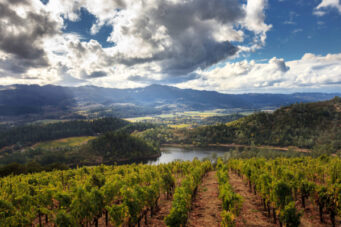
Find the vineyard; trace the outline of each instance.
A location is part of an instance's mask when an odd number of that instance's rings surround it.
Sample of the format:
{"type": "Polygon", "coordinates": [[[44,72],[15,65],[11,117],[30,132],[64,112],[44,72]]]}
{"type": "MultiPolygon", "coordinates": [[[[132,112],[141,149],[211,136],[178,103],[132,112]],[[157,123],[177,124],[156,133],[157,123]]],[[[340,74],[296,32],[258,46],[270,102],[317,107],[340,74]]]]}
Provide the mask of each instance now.
{"type": "Polygon", "coordinates": [[[260,158],[235,160],[230,160],[227,165],[235,174],[247,180],[249,190],[259,197],[268,216],[273,218],[273,223],[277,223],[281,226],[299,226],[305,214],[304,212],[308,202],[313,208],[318,208],[319,223],[314,224],[315,226],[321,223],[329,223],[329,226],[340,226],[340,220],[336,220],[341,214],[341,162],[339,158],[334,158],[326,156],[322,156],[316,159],[307,157],[303,158],[279,158],[272,160],[268,160],[260,158]],[[329,221],[325,216],[329,215],[329,221]]]}
{"type": "Polygon", "coordinates": [[[231,159],[224,163],[220,158],[213,165],[210,161],[174,162],[167,164],[153,165],[131,164],[133,165],[85,167],[61,171],[45,172],[0,178],[0,226],[138,226],[168,226],[172,227],[183,226],[248,226],[248,222],[256,226],[340,226],[341,204],[341,160],[335,157],[322,156],[319,158],[280,158],[268,160],[263,158],[241,159],[231,159]],[[308,220],[305,213],[311,210],[316,210],[317,220],[308,220]],[[252,197],[262,206],[247,207],[252,197]],[[262,219],[266,224],[260,224],[258,219],[262,219]],[[256,215],[254,219],[250,218],[249,214],[256,215]],[[236,180],[242,184],[237,186],[236,180]]]}
{"type": "Polygon", "coordinates": [[[166,222],[173,226],[186,222],[191,200],[202,177],[211,167],[211,162],[192,161],[194,162],[174,162],[170,164],[154,166],[150,165],[135,165],[84,167],[72,170],[63,171],[45,172],[28,175],[12,176],[0,179],[0,220],[1,226],[75,226],[104,225],[119,226],[124,225],[131,226],[140,225],[142,218],[147,223],[147,216],[152,216],[158,209],[158,201],[161,194],[166,194],[169,199],[174,192],[172,212],[166,217],[166,222]],[[183,178],[181,185],[175,189],[175,178],[183,178]]]}

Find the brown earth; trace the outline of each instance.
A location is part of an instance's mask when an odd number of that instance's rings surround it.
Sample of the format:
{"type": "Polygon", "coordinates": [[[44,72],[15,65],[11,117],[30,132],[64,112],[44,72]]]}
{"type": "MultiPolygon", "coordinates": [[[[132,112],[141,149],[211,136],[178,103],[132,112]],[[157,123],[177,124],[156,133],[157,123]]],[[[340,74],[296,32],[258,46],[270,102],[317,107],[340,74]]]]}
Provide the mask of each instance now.
{"type": "Polygon", "coordinates": [[[172,204],[172,199],[167,199],[165,194],[162,194],[159,201],[159,207],[160,209],[152,216],[154,217],[150,217],[150,212],[148,212],[147,224],[145,224],[144,220],[141,221],[141,225],[142,227],[146,226],[155,227],[166,227],[166,225],[164,221],[164,218],[169,214],[172,204]]]}
{"type": "Polygon", "coordinates": [[[219,196],[218,182],[216,174],[216,171],[211,171],[204,177],[202,183],[199,185],[197,194],[193,202],[192,206],[192,210],[189,215],[187,226],[192,227],[196,226],[209,227],[220,226],[221,219],[220,214],[222,211],[222,206],[221,201],[218,196],[219,196]]]}
{"type": "MultiPolygon", "coordinates": [[[[259,196],[251,192],[246,182],[243,181],[240,177],[233,173],[230,173],[230,183],[234,189],[236,193],[239,193],[244,198],[242,211],[241,212],[241,216],[237,218],[237,226],[247,226],[251,227],[262,226],[279,226],[277,221],[277,225],[273,224],[273,219],[267,217],[267,212],[264,210],[259,196]]],[[[306,208],[304,209],[298,201],[296,204],[296,206],[303,214],[301,218],[301,227],[328,227],[332,226],[329,219],[329,215],[325,213],[324,218],[325,223],[320,223],[318,208],[310,200],[306,200],[306,208]]],[[[340,227],[341,225],[338,225],[340,222],[337,217],[337,222],[336,226],[340,227]]]]}
{"type": "MultiPolygon", "coordinates": [[[[328,227],[332,226],[329,215],[326,213],[323,214],[324,223],[321,223],[319,218],[319,214],[318,207],[314,204],[308,198],[306,201],[306,206],[304,209],[301,205],[301,201],[296,203],[296,207],[303,212],[304,210],[304,212],[300,220],[301,220],[301,225],[299,226],[306,227],[328,227]]],[[[341,226],[340,222],[340,218],[336,217],[337,223],[336,221],[336,226],[339,227],[341,226]]]]}
{"type": "MultiPolygon", "coordinates": [[[[148,212],[147,224],[146,225],[144,221],[145,220],[141,221],[141,227],[149,226],[154,227],[166,227],[166,225],[164,221],[165,217],[169,214],[172,206],[172,198],[167,198],[166,194],[162,194],[160,197],[158,204],[159,206],[159,210],[152,216],[154,217],[150,217],[150,212],[148,212]]],[[[180,185],[183,177],[180,175],[175,175],[176,183],[176,187],[180,185]]]]}
{"type": "Polygon", "coordinates": [[[240,216],[236,218],[236,226],[251,227],[271,227],[276,225],[272,223],[272,219],[268,218],[265,211],[263,211],[261,202],[257,195],[255,195],[251,192],[250,192],[248,187],[244,181],[241,178],[234,174],[230,172],[230,179],[229,181],[235,192],[241,195],[244,199],[242,208],[240,216]]]}

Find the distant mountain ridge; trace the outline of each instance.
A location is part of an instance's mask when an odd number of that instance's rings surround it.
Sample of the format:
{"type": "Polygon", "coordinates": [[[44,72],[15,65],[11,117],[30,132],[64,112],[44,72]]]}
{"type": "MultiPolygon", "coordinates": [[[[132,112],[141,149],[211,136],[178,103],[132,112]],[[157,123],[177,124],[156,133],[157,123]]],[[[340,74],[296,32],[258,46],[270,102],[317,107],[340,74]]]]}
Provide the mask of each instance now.
{"type": "Polygon", "coordinates": [[[122,106],[133,106],[148,109],[150,113],[159,113],[163,111],[177,111],[223,109],[251,109],[255,110],[271,108],[272,109],[298,102],[313,102],[327,100],[340,95],[340,93],[304,93],[282,94],[224,94],[213,91],[203,91],[188,89],[181,89],[174,87],[162,85],[151,85],[143,88],[123,89],[97,87],[93,86],[71,87],[66,87],[50,85],[43,86],[33,85],[11,85],[9,86],[0,86],[0,116],[16,116],[28,114],[55,113],[60,113],[71,112],[76,108],[82,108],[86,110],[93,108],[100,108],[120,106],[124,113],[122,106]]]}

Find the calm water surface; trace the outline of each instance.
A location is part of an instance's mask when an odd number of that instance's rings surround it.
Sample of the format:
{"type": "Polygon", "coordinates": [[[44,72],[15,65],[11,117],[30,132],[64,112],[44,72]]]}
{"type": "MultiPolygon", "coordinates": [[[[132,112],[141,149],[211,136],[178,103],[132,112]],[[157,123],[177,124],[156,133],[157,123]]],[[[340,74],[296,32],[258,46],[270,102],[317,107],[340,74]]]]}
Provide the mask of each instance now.
{"type": "Polygon", "coordinates": [[[225,155],[228,155],[229,148],[224,147],[212,148],[195,148],[197,147],[190,148],[168,147],[165,147],[161,148],[161,155],[157,160],[148,162],[150,164],[157,164],[168,163],[177,160],[191,161],[195,158],[197,158],[201,160],[205,158],[215,159],[217,157],[221,157],[225,155]]]}

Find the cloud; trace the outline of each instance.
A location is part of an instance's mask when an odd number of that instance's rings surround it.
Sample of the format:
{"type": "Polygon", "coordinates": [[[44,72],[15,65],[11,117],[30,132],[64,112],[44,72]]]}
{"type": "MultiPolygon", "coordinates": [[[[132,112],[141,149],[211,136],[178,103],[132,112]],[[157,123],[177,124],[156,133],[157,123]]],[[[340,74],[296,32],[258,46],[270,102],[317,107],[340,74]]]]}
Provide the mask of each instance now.
{"type": "Polygon", "coordinates": [[[25,73],[30,68],[35,68],[46,67],[49,63],[46,52],[42,46],[43,39],[54,35],[58,33],[58,24],[50,18],[50,15],[36,4],[32,4],[28,1],[18,1],[0,0],[0,65],[4,65],[3,69],[7,70],[15,74],[25,73]]]}
{"type": "Polygon", "coordinates": [[[149,0],[138,1],[132,0],[118,0],[108,1],[102,0],[96,1],[96,7],[93,7],[93,1],[83,0],[72,2],[64,0],[50,0],[47,6],[56,14],[74,21],[80,19],[80,9],[83,7],[96,17],[97,21],[90,30],[93,34],[99,31],[101,26],[108,25],[113,27],[113,31],[108,38],[109,42],[115,43],[115,47],[110,49],[108,61],[112,64],[129,67],[146,68],[142,64],[156,64],[158,71],[152,71],[148,73],[161,74],[165,77],[182,76],[192,72],[198,68],[203,69],[235,55],[240,51],[248,51],[248,49],[240,49],[241,46],[235,46],[231,42],[244,42],[244,29],[254,32],[255,37],[249,45],[257,44],[253,49],[259,48],[265,43],[266,33],[271,27],[264,23],[265,16],[263,11],[268,1],[262,0],[249,0],[245,6],[237,0],[213,0],[209,1],[203,0],[171,0],[167,1],[149,0]]]}
{"type": "Polygon", "coordinates": [[[41,84],[52,83],[58,83],[62,84],[64,79],[71,82],[70,77],[78,81],[107,86],[141,86],[151,81],[168,82],[175,82],[192,80],[196,70],[203,70],[227,59],[235,57],[244,52],[254,51],[265,45],[266,33],[271,29],[271,25],[266,25],[264,11],[267,6],[267,0],[249,0],[245,3],[238,0],[169,0],[165,1],[153,0],[99,0],[95,2],[88,0],[49,0],[46,5],[38,0],[0,0],[0,77],[27,78],[39,78],[35,81],[41,84]],[[62,32],[67,20],[76,21],[81,19],[81,9],[86,10],[97,19],[89,32],[96,34],[102,26],[110,26],[114,29],[107,38],[107,42],[113,42],[113,46],[105,48],[98,42],[94,40],[86,41],[76,34],[62,32]]]}
{"type": "Polygon", "coordinates": [[[107,76],[107,73],[103,71],[95,71],[93,72],[89,75],[85,73],[85,77],[90,78],[98,78],[107,76]]]}
{"type": "Polygon", "coordinates": [[[303,31],[303,29],[299,28],[297,28],[293,30],[292,33],[295,34],[303,31]]]}
{"type": "Polygon", "coordinates": [[[264,45],[266,37],[266,32],[270,30],[272,26],[265,23],[265,15],[264,11],[267,6],[268,2],[267,0],[248,0],[247,3],[246,7],[244,7],[246,11],[246,17],[243,25],[251,31],[253,31],[257,34],[262,45],[264,45]]]}
{"type": "Polygon", "coordinates": [[[235,63],[227,63],[224,67],[218,68],[208,72],[202,71],[196,72],[201,76],[197,79],[178,84],[177,86],[183,88],[189,88],[211,90],[216,90],[227,93],[240,92],[274,92],[305,91],[324,88],[325,89],[334,89],[334,91],[340,91],[341,85],[341,54],[329,54],[325,56],[319,56],[308,53],[298,60],[285,62],[283,59],[273,58],[266,63],[257,63],[254,61],[243,61],[235,63]]]}
{"type": "Polygon", "coordinates": [[[341,4],[340,0],[322,0],[322,2],[315,8],[314,13],[314,14],[318,16],[322,16],[326,14],[329,8],[330,9],[336,9],[341,15],[341,4]]]}
{"type": "Polygon", "coordinates": [[[130,7],[122,7],[117,13],[116,17],[111,21],[114,29],[108,40],[116,44],[113,57],[117,63],[129,66],[152,62],[157,62],[161,69],[160,73],[175,76],[187,74],[198,68],[205,68],[227,58],[236,54],[239,49],[230,42],[244,39],[243,34],[232,27],[243,18],[245,13],[241,4],[234,0],[223,1],[219,0],[205,1],[207,0],[185,1],[164,1],[150,0],[141,2],[133,1],[126,1],[125,5],[130,7]]]}
{"type": "MultiPolygon", "coordinates": [[[[326,88],[340,88],[341,80],[341,54],[322,56],[307,54],[298,60],[285,62],[283,59],[273,58],[266,62],[244,61],[233,63],[226,63],[223,67],[219,66],[228,59],[263,47],[266,42],[267,32],[273,27],[265,22],[265,12],[268,2],[264,0],[249,0],[245,1],[233,0],[168,0],[164,1],[154,0],[99,0],[95,2],[90,0],[51,0],[45,5],[38,0],[0,0],[0,84],[24,83],[29,84],[92,85],[123,88],[144,86],[153,83],[175,84],[180,87],[214,90],[225,92],[291,91],[326,88]],[[76,21],[81,19],[81,9],[86,10],[97,19],[91,26],[91,35],[99,32],[102,26],[110,26],[114,29],[106,39],[114,45],[105,48],[96,40],[87,40],[75,33],[63,33],[67,20],[76,21]]],[[[336,7],[341,13],[339,0],[323,0],[316,9],[316,13],[322,14],[330,7],[336,7]]]]}

